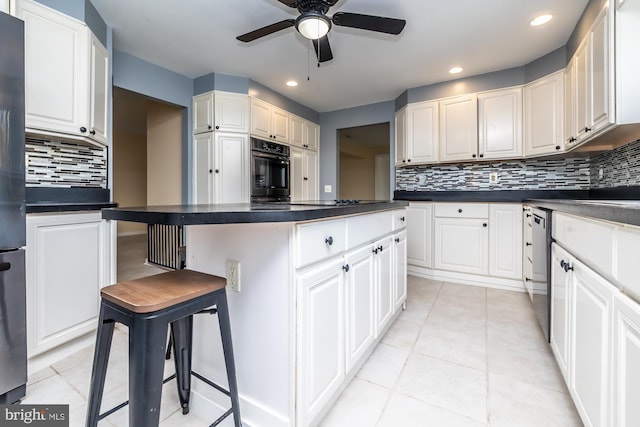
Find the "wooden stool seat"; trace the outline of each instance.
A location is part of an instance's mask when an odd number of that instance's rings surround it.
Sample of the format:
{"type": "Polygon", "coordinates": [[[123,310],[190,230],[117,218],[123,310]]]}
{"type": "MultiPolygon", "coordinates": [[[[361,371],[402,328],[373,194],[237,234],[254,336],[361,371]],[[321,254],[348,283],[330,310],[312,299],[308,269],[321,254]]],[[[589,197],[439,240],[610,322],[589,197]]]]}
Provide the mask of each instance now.
{"type": "Polygon", "coordinates": [[[148,313],[164,309],[200,296],[223,289],[226,285],[226,279],[221,277],[189,270],[178,270],[123,282],[104,287],[101,291],[101,297],[135,313],[148,313]]]}

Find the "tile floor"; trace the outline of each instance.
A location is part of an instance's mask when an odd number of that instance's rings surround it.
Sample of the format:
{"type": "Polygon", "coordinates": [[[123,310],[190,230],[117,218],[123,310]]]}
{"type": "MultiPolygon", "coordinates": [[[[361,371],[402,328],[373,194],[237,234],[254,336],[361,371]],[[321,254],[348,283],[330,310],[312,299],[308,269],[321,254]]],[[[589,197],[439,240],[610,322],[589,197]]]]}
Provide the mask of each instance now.
{"type": "MultiPolygon", "coordinates": [[[[554,426],[569,427],[582,425],[562,379],[554,358],[536,322],[529,300],[525,294],[431,281],[409,275],[407,307],[386,334],[371,356],[322,422],[321,427],[395,427],[430,426],[445,427],[486,426],[499,427],[554,426]]],[[[70,405],[70,423],[71,427],[84,425],[93,349],[87,348],[29,377],[27,403],[66,403],[70,405]]],[[[103,400],[103,410],[127,399],[127,333],[116,329],[103,400]]],[[[197,427],[211,424],[192,415],[183,416],[179,407],[174,381],[165,384],[160,418],[162,427],[197,427]]],[[[119,274],[129,278],[152,273],[153,267],[128,266],[122,262],[119,274]]],[[[103,421],[99,425],[124,427],[128,425],[126,410],[120,410],[103,421]]],[[[128,239],[124,247],[135,253],[136,239],[128,239]]],[[[170,360],[167,365],[167,375],[173,371],[170,360]]]]}

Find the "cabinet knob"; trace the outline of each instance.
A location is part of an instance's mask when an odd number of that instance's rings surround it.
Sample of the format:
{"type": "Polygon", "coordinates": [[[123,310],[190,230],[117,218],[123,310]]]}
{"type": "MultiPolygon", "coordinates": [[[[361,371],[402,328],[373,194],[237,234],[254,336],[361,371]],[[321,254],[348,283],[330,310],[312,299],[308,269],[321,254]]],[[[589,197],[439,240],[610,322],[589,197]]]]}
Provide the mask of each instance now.
{"type": "Polygon", "coordinates": [[[213,170],[211,169],[209,169],[209,173],[213,173],[213,170]]]}
{"type": "Polygon", "coordinates": [[[526,242],[526,246],[532,246],[532,243],[528,242],[526,242]]]}
{"type": "Polygon", "coordinates": [[[381,244],[378,248],[379,252],[382,252],[384,248],[383,247],[381,244]]]}
{"type": "Polygon", "coordinates": [[[588,127],[585,127],[585,132],[590,132],[592,129],[588,127]]]}
{"type": "Polygon", "coordinates": [[[325,243],[329,246],[331,246],[333,244],[333,240],[332,236],[330,236],[325,239],[325,243]]]}
{"type": "Polygon", "coordinates": [[[86,133],[87,131],[86,127],[80,127],[80,132],[82,133],[86,133]]]}
{"type": "Polygon", "coordinates": [[[574,270],[573,266],[571,266],[569,262],[565,262],[564,260],[561,260],[560,264],[564,271],[566,272],[574,270]]]}
{"type": "Polygon", "coordinates": [[[405,221],[405,217],[403,216],[404,217],[400,217],[400,221],[404,222],[405,221]]]}
{"type": "Polygon", "coordinates": [[[398,237],[397,237],[394,239],[396,243],[399,243],[400,242],[400,238],[398,237]]]}
{"type": "Polygon", "coordinates": [[[219,130],[220,127],[217,125],[215,127],[216,130],[219,130]]]}
{"type": "Polygon", "coordinates": [[[487,227],[489,225],[487,223],[483,223],[482,225],[483,227],[487,227]]]}
{"type": "Polygon", "coordinates": [[[482,158],[484,157],[484,154],[480,154],[479,157],[482,158]]]}
{"type": "Polygon", "coordinates": [[[219,169],[215,169],[215,173],[219,173],[219,169]]]}
{"type": "Polygon", "coordinates": [[[554,148],[557,150],[560,150],[561,147],[558,145],[554,148]]]}
{"type": "Polygon", "coordinates": [[[96,133],[96,131],[92,129],[89,133],[92,135],[95,135],[96,133]]]}
{"type": "Polygon", "coordinates": [[[345,273],[348,272],[349,272],[350,267],[348,266],[350,265],[346,264],[341,268],[343,269],[345,273]]]}
{"type": "Polygon", "coordinates": [[[306,177],[304,177],[303,180],[306,181],[309,179],[306,177]]]}
{"type": "Polygon", "coordinates": [[[407,162],[411,162],[411,159],[407,159],[407,162]]]}
{"type": "Polygon", "coordinates": [[[402,159],[404,160],[401,162],[406,163],[406,160],[402,159]]]}
{"type": "Polygon", "coordinates": [[[528,218],[532,216],[531,214],[526,214],[527,219],[528,218]]]}
{"type": "Polygon", "coordinates": [[[208,129],[211,130],[212,128],[212,126],[210,125],[208,125],[208,129]]]}
{"type": "Polygon", "coordinates": [[[568,140],[569,143],[572,143],[576,141],[576,138],[574,137],[570,137],[568,140]]]}
{"type": "Polygon", "coordinates": [[[525,281],[530,282],[528,281],[532,281],[533,280],[527,277],[525,277],[525,281]]]}
{"type": "Polygon", "coordinates": [[[378,252],[378,248],[374,248],[373,250],[372,248],[372,253],[375,254],[379,253],[378,252]]]}
{"type": "Polygon", "coordinates": [[[472,154],[472,158],[476,158],[477,157],[476,154],[472,154]]]}
{"type": "Polygon", "coordinates": [[[462,213],[464,211],[462,209],[458,209],[458,213],[462,213]]]}

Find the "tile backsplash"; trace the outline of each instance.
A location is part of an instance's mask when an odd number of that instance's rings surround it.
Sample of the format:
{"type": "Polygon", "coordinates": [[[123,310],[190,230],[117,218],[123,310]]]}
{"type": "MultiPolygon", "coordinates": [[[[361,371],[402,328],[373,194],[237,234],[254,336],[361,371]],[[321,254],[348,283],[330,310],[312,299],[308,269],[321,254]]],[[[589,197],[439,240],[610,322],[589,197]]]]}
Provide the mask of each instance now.
{"type": "Polygon", "coordinates": [[[84,187],[107,188],[107,148],[58,140],[27,137],[25,146],[26,162],[26,186],[31,187],[37,186],[44,187],[84,187]]]}
{"type": "Polygon", "coordinates": [[[640,185],[640,140],[589,158],[573,158],[546,160],[516,160],[474,163],[465,163],[442,165],[426,165],[400,168],[396,168],[396,190],[405,191],[529,190],[605,188],[634,185],[640,185]],[[497,173],[498,183],[489,183],[491,173],[497,173]],[[602,169],[602,178],[599,177],[600,169],[602,169]]]}

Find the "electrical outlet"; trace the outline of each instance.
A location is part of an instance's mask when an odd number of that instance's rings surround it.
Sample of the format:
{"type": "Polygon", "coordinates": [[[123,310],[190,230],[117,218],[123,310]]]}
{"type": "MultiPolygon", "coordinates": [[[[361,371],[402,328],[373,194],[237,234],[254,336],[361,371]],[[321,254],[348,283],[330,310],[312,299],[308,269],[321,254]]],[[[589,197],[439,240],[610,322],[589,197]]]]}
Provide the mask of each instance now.
{"type": "Polygon", "coordinates": [[[332,191],[332,186],[330,185],[325,185],[324,188],[324,192],[327,193],[331,193],[332,191]]]}
{"type": "Polygon", "coordinates": [[[599,168],[598,173],[598,179],[603,179],[604,173],[604,172],[603,168],[599,168]]]}
{"type": "Polygon", "coordinates": [[[490,172],[489,175],[489,183],[494,184],[498,183],[499,181],[499,176],[498,172],[490,172]]]}
{"type": "Polygon", "coordinates": [[[240,261],[227,260],[226,265],[226,273],[227,285],[229,289],[240,293],[240,261]]]}

